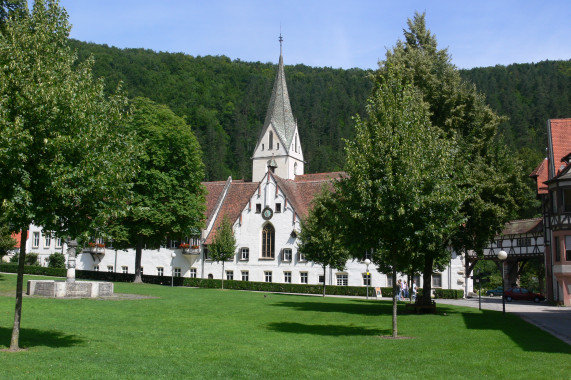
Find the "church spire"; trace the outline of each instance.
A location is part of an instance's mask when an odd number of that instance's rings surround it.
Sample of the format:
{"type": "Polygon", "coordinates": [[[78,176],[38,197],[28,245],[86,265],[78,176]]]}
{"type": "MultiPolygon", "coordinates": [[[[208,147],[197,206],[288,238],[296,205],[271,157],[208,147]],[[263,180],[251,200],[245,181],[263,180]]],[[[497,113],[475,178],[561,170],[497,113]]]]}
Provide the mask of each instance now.
{"type": "Polygon", "coordinates": [[[303,155],[299,141],[299,135],[296,122],[292,112],[285,76],[283,57],[283,36],[279,33],[280,53],[278,67],[264,123],[253,156],[253,180],[258,181],[265,175],[269,167],[276,175],[286,179],[293,179],[296,175],[303,174],[303,155]]]}

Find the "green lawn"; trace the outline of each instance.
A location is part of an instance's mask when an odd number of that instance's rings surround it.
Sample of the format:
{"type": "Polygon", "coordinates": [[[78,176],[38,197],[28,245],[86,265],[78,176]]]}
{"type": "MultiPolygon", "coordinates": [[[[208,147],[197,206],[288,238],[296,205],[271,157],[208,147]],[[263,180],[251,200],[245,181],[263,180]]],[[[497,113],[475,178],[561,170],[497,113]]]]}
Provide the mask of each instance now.
{"type": "MultiPolygon", "coordinates": [[[[399,315],[399,335],[412,338],[399,340],[381,339],[380,335],[390,335],[391,307],[390,302],[215,290],[117,283],[115,293],[144,294],[155,298],[131,300],[49,299],[24,297],[20,344],[28,350],[16,353],[0,352],[0,379],[49,379],[230,378],[330,378],[415,378],[448,378],[567,379],[571,377],[571,347],[539,329],[510,314],[439,305],[439,315],[399,315]]],[[[9,347],[14,309],[15,275],[0,274],[0,349],[9,347]]]]}

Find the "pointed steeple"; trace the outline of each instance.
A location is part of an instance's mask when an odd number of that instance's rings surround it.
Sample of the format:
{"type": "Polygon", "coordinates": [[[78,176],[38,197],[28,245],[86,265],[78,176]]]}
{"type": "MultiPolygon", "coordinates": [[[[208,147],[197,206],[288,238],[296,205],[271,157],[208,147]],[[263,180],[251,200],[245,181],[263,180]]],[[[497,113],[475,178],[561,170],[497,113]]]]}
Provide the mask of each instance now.
{"type": "Polygon", "coordinates": [[[253,162],[252,181],[260,181],[266,174],[269,169],[280,177],[286,179],[294,179],[296,175],[304,174],[304,163],[297,125],[292,112],[285,76],[283,60],[282,43],[283,39],[280,33],[280,54],[278,68],[274,83],[266,116],[262,130],[252,157],[253,162]]]}
{"type": "Polygon", "coordinates": [[[295,119],[294,119],[289,98],[285,76],[282,51],[282,43],[283,39],[280,33],[279,42],[280,40],[280,54],[278,68],[264,124],[261,135],[262,137],[270,124],[272,124],[283,143],[287,151],[291,145],[296,127],[295,119]]]}

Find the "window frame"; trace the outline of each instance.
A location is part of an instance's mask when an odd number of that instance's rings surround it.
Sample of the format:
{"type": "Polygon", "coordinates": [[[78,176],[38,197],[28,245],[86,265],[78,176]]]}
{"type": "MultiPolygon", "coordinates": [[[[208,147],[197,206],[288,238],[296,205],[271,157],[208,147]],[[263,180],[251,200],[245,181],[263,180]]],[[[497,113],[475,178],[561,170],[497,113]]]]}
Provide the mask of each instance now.
{"type": "Polygon", "coordinates": [[[39,231],[34,231],[32,235],[33,236],[32,243],[32,248],[39,248],[40,243],[41,235],[39,231]]]}
{"type": "Polygon", "coordinates": [[[336,273],[336,282],[337,286],[348,286],[348,273],[336,273]]]}
{"type": "Polygon", "coordinates": [[[308,284],[309,273],[306,271],[302,272],[300,272],[300,283],[303,284],[308,284]]]}
{"type": "Polygon", "coordinates": [[[282,261],[285,262],[291,262],[293,259],[293,250],[290,248],[283,248],[282,251],[282,261]]]}
{"type": "Polygon", "coordinates": [[[123,266],[121,267],[122,271],[123,274],[127,274],[128,272],[128,266],[123,266]]]}
{"type": "Polygon", "coordinates": [[[156,268],[157,270],[157,276],[164,276],[164,267],[158,267],[156,268]]]}
{"type": "Polygon", "coordinates": [[[197,268],[191,267],[193,268],[190,268],[189,272],[190,278],[197,278],[197,268]]]}
{"type": "Polygon", "coordinates": [[[275,230],[274,226],[270,223],[266,223],[262,229],[262,244],[260,252],[262,260],[271,260],[275,259],[275,230]]]}
{"type": "Polygon", "coordinates": [[[442,288],[442,273],[433,273],[431,277],[432,287],[433,288],[442,288]]]}
{"type": "Polygon", "coordinates": [[[271,283],[272,283],[272,271],[264,271],[264,282],[271,283]]]}
{"type": "Polygon", "coordinates": [[[241,247],[240,250],[240,261],[249,261],[249,247],[241,247]]]}
{"type": "Polygon", "coordinates": [[[242,270],[241,273],[241,281],[249,281],[249,271],[247,270],[242,270]]]}
{"type": "Polygon", "coordinates": [[[366,272],[362,273],[363,282],[363,286],[371,286],[371,272],[366,272]]]}
{"type": "Polygon", "coordinates": [[[181,268],[179,267],[175,267],[173,271],[174,271],[173,276],[176,277],[181,277],[181,268]]]}
{"type": "Polygon", "coordinates": [[[292,272],[290,271],[284,271],[284,283],[292,283],[292,272]]]}

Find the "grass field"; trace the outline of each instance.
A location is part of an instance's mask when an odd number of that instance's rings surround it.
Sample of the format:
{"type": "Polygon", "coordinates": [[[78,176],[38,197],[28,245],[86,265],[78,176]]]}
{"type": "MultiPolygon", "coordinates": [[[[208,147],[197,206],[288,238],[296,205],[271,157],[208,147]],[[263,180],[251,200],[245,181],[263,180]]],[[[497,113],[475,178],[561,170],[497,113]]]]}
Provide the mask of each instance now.
{"type": "MultiPolygon", "coordinates": [[[[391,303],[383,301],[258,293],[226,290],[198,289],[116,283],[114,292],[152,296],[144,299],[113,300],[24,298],[20,345],[28,350],[16,353],[0,352],[0,379],[39,379],[242,378],[248,379],[303,378],[342,378],[441,379],[446,378],[571,379],[571,347],[513,315],[483,310],[438,305],[438,315],[399,315],[399,335],[411,338],[394,340],[379,337],[391,333],[391,303]]],[[[9,347],[14,309],[15,275],[0,274],[0,349],[9,347]]]]}

